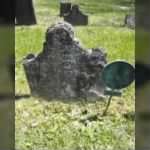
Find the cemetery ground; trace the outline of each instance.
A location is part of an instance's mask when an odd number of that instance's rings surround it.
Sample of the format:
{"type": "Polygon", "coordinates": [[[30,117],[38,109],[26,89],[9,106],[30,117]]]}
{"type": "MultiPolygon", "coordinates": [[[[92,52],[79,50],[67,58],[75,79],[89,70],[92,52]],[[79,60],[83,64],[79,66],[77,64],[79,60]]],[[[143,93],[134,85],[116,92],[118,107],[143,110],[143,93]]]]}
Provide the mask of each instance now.
{"type": "MultiPolygon", "coordinates": [[[[122,97],[114,97],[110,106],[107,116],[102,117],[102,113],[105,108],[107,97],[106,101],[86,102],[65,102],[56,100],[49,102],[39,98],[35,98],[31,97],[27,98],[22,98],[16,101],[16,137],[16,149],[74,149],[72,148],[81,149],[134,149],[134,138],[135,134],[134,129],[134,109],[135,103],[134,94],[135,96],[134,87],[134,83],[131,86],[123,90],[122,97]]],[[[126,13],[135,9],[129,2],[129,0],[104,0],[98,1],[100,0],[83,0],[85,1],[76,0],[75,3],[78,3],[83,11],[89,15],[89,26],[79,26],[75,27],[75,34],[86,48],[98,47],[102,47],[106,49],[108,54],[107,60],[110,62],[120,59],[125,60],[134,65],[134,38],[135,34],[133,30],[123,27],[124,18],[126,13]]],[[[30,94],[29,89],[21,62],[24,57],[29,53],[37,54],[41,52],[44,40],[44,36],[47,28],[53,23],[63,19],[59,17],[59,0],[34,0],[34,3],[38,24],[33,26],[16,26],[16,75],[15,79],[16,87],[16,95],[30,94]]]]}

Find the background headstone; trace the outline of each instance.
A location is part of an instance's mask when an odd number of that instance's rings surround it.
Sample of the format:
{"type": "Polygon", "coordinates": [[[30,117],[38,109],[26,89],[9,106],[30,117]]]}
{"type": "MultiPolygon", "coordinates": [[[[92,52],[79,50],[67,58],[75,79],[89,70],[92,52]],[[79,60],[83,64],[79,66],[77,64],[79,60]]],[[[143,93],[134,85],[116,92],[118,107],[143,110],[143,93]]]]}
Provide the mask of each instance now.
{"type": "Polygon", "coordinates": [[[15,19],[14,15],[15,17],[14,10],[14,1],[10,0],[12,1],[8,0],[1,0],[0,3],[0,24],[14,24],[14,17],[15,19]]]}
{"type": "Polygon", "coordinates": [[[91,52],[81,46],[74,36],[74,32],[72,26],[67,23],[57,23],[49,27],[46,33],[46,41],[44,42],[43,51],[37,56],[30,54],[23,60],[23,64],[27,78],[28,80],[32,95],[36,95],[42,97],[46,99],[71,99],[69,98],[78,99],[82,98],[86,99],[92,95],[93,98],[98,98],[102,95],[105,88],[101,80],[101,72],[107,62],[106,61],[106,52],[101,48],[95,48],[91,49],[91,52]]]}
{"type": "Polygon", "coordinates": [[[60,0],[60,16],[62,16],[69,12],[71,9],[71,0],[60,0]]]}
{"type": "Polygon", "coordinates": [[[15,7],[16,11],[15,9],[16,13],[15,15],[16,19],[16,24],[19,25],[29,25],[36,24],[36,18],[33,5],[32,0],[16,0],[15,6],[17,7],[15,7]]]}
{"type": "Polygon", "coordinates": [[[84,14],[83,13],[79,8],[79,5],[73,5],[71,9],[68,14],[65,14],[64,17],[64,21],[71,23],[73,25],[88,25],[88,16],[84,14]]]}
{"type": "Polygon", "coordinates": [[[124,23],[126,27],[133,29],[135,28],[135,15],[131,14],[127,14],[125,17],[125,19],[124,23]]]}

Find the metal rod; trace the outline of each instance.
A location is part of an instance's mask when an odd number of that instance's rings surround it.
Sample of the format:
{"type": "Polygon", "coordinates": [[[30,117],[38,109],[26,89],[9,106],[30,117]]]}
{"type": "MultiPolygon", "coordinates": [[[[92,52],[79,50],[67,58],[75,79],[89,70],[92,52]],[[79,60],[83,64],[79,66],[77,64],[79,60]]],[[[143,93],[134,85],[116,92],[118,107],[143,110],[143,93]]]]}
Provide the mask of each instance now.
{"type": "Polygon", "coordinates": [[[109,98],[105,111],[104,110],[103,115],[104,117],[107,113],[108,108],[111,102],[111,100],[113,96],[111,95],[109,98]]]}

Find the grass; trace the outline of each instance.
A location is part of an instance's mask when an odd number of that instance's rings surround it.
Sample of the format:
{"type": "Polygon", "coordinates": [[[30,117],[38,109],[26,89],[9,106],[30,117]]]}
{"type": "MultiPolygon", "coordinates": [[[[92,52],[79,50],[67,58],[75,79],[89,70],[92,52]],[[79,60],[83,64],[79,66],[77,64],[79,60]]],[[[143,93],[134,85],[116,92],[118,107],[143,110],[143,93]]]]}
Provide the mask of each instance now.
{"type": "MultiPolygon", "coordinates": [[[[106,117],[102,117],[102,113],[105,108],[105,103],[103,102],[97,101],[93,103],[73,102],[64,103],[63,101],[58,101],[56,100],[49,102],[39,98],[35,98],[21,99],[16,102],[16,148],[19,149],[83,149],[134,149],[134,119],[130,118],[134,112],[134,84],[126,89],[124,88],[122,97],[114,97],[111,104],[106,117]],[[91,120],[89,116],[94,116],[91,120]]],[[[75,27],[75,34],[86,48],[99,47],[105,48],[108,54],[108,62],[120,59],[122,59],[134,64],[134,36],[135,34],[133,30],[130,30],[122,26],[125,15],[127,11],[134,11],[134,7],[129,2],[129,0],[122,0],[122,3],[118,0],[94,0],[92,1],[88,0],[82,1],[76,0],[74,3],[80,4],[82,10],[88,14],[90,22],[88,26],[82,27],[81,26],[75,27]],[[128,8],[123,10],[120,6],[128,8]]],[[[26,26],[16,27],[16,94],[29,94],[30,92],[21,62],[23,58],[29,53],[33,53],[37,54],[41,52],[47,27],[57,20],[62,20],[59,16],[59,1],[47,0],[44,1],[40,0],[34,0],[35,9],[38,21],[38,24],[33,26],[26,26]]]]}
{"type": "MultiPolygon", "coordinates": [[[[91,0],[93,1],[87,0],[72,0],[73,5],[74,4],[78,4],[80,5],[80,9],[89,16],[89,26],[95,26],[116,25],[114,26],[122,25],[124,22],[124,15],[127,13],[134,13],[134,2],[133,2],[130,0],[121,0],[123,1],[117,0],[91,0]]],[[[62,18],[59,18],[59,5],[60,1],[58,0],[52,1],[54,0],[47,0],[43,1],[39,0],[34,0],[35,5],[35,9],[37,16],[39,24],[44,25],[48,25],[53,22],[57,20],[62,20],[62,18]]]]}

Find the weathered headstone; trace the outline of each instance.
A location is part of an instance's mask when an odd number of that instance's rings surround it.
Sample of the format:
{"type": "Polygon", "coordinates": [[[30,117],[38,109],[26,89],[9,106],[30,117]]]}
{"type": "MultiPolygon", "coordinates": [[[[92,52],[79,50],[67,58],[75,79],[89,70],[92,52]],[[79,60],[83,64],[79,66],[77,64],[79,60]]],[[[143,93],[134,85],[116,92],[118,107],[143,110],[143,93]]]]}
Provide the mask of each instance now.
{"type": "Polygon", "coordinates": [[[62,16],[67,13],[71,10],[71,1],[69,0],[60,0],[60,16],[62,16]]]}
{"type": "Polygon", "coordinates": [[[131,14],[127,14],[125,17],[124,25],[129,28],[134,29],[135,27],[135,15],[131,14]]]}
{"type": "Polygon", "coordinates": [[[77,5],[73,5],[71,11],[70,9],[69,13],[64,15],[64,21],[71,23],[73,25],[88,25],[88,16],[84,14],[83,13],[79,8],[79,6],[77,5]]]}
{"type": "Polygon", "coordinates": [[[59,23],[54,24],[50,27],[48,29],[46,33],[46,41],[44,42],[43,51],[36,56],[30,54],[23,60],[23,64],[27,78],[28,80],[32,95],[36,95],[42,97],[46,99],[55,99],[53,98],[62,99],[68,99],[72,98],[77,99],[83,98],[85,99],[91,96],[91,94],[93,98],[98,98],[102,95],[105,88],[101,80],[101,72],[104,67],[106,63],[106,52],[101,48],[92,48],[90,53],[88,50],[82,47],[78,41],[74,36],[74,32],[72,26],[64,21],[63,23],[59,22],[59,23]]]}

